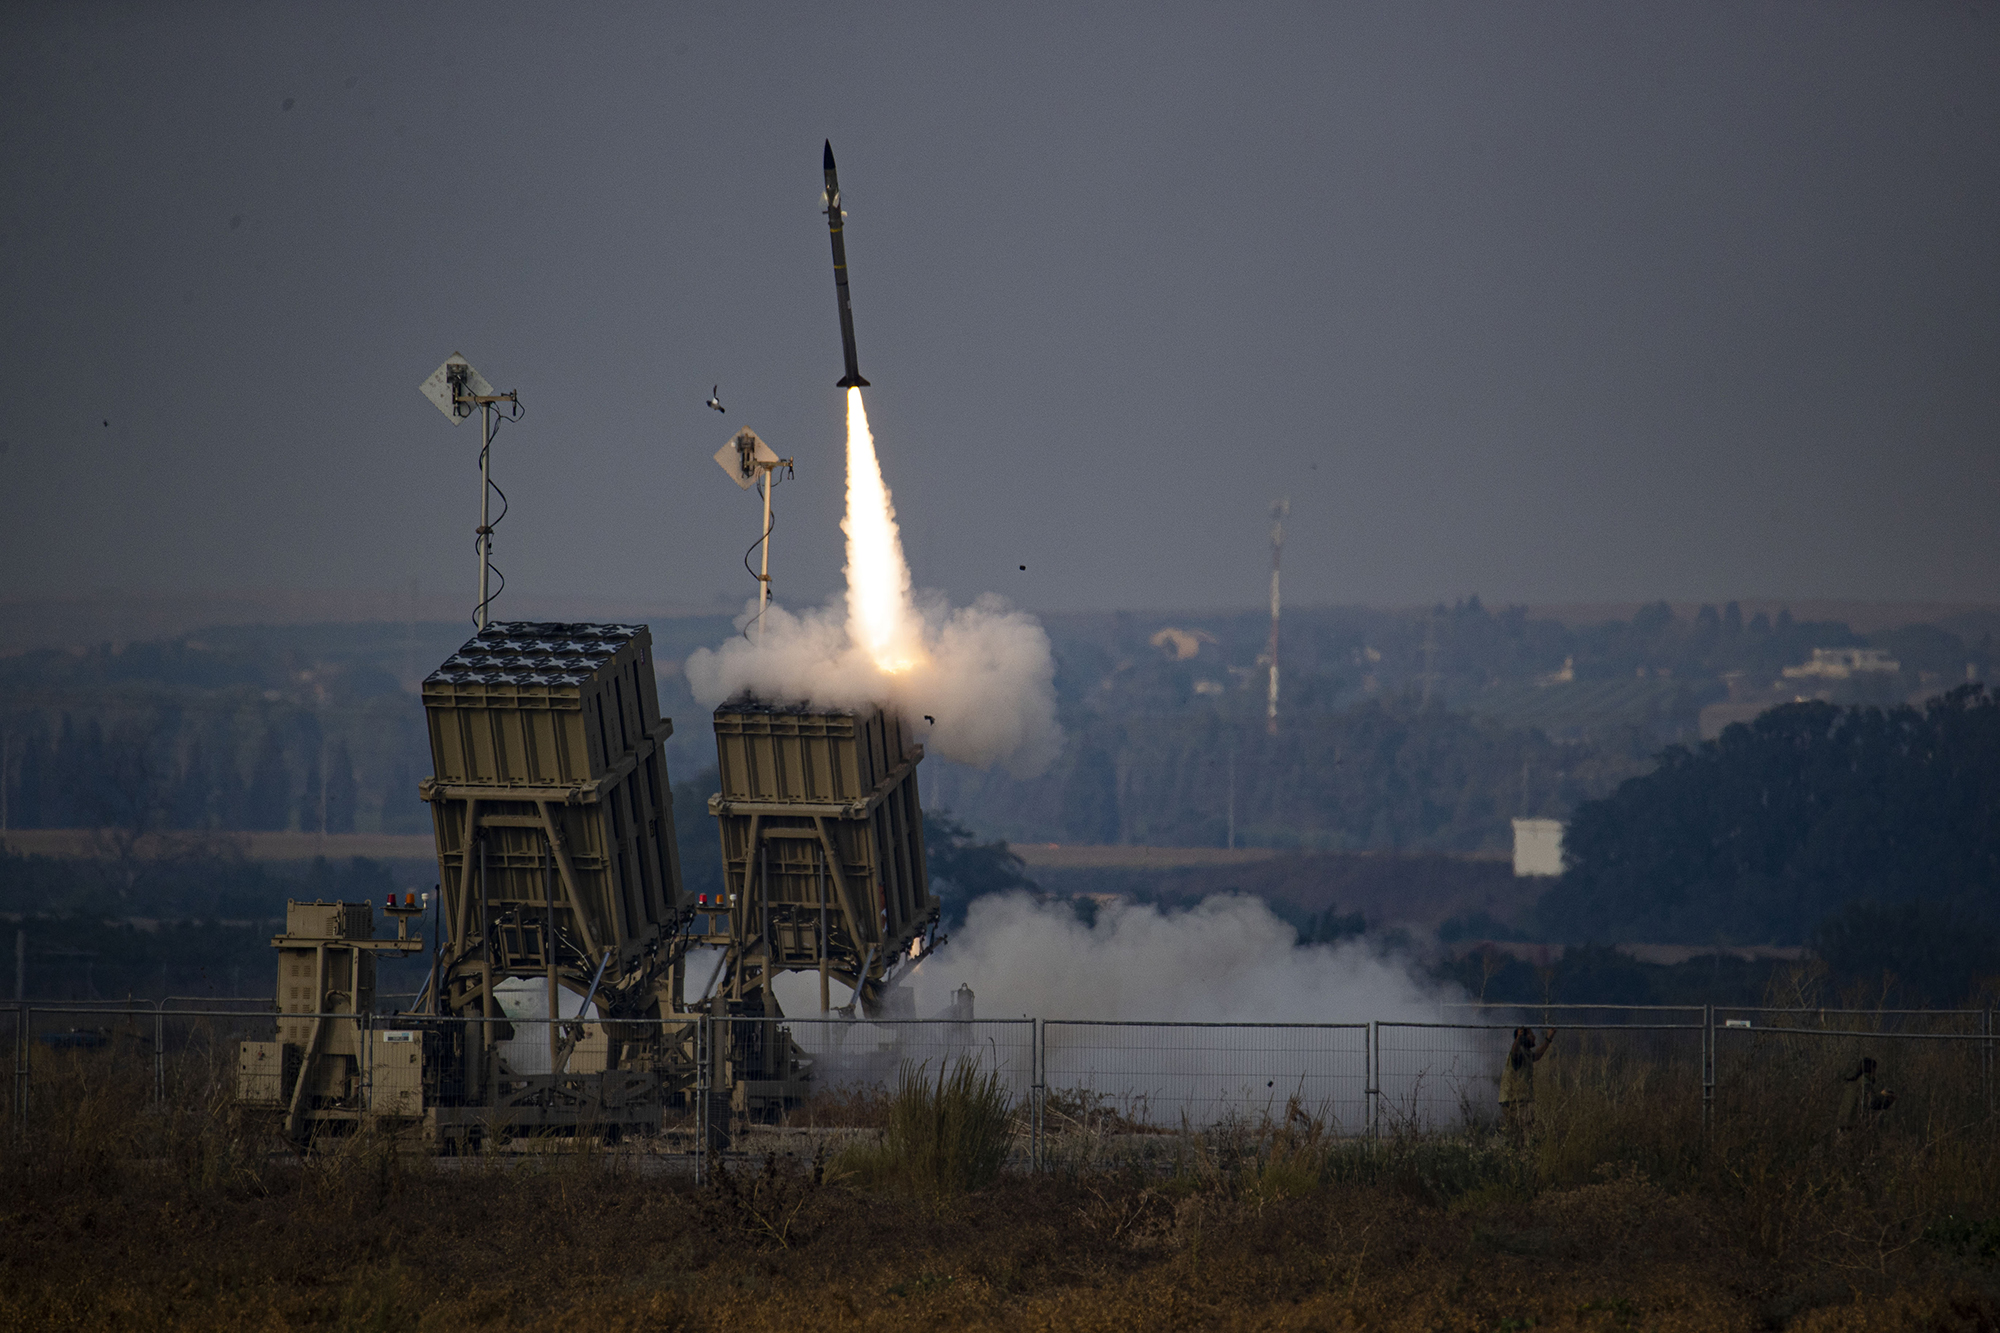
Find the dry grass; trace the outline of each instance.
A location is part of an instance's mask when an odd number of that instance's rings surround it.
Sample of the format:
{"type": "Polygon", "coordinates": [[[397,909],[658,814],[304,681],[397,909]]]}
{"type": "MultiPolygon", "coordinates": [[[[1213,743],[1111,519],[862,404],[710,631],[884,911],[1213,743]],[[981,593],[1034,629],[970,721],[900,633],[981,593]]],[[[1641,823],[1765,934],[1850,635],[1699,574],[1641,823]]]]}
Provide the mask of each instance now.
{"type": "MultiPolygon", "coordinates": [[[[1913,1092],[1876,1131],[1835,1137],[1826,1063],[1845,1056],[1823,1038],[1777,1037],[1756,1066],[1725,1074],[1713,1130],[1674,1079],[1578,1042],[1543,1064],[1541,1135],[1530,1152],[1510,1151],[1479,1126],[1449,1135],[1401,1134],[1373,1144],[1333,1138],[1308,1107],[1198,1135],[1152,1136],[1166,1154],[1146,1169],[1112,1158],[1045,1175],[958,1176],[962,1189],[866,1189],[772,1159],[740,1166],[706,1190],[614,1152],[433,1162],[366,1137],[329,1145],[303,1161],[266,1152],[232,1124],[221,1088],[191,1067],[174,1074],[167,1112],[150,1108],[151,1066],[120,1050],[37,1056],[37,1108],[25,1141],[0,1147],[0,1329],[797,1329],[801,1328],[1624,1329],[1994,1329],[2000,1317],[2000,1131],[1942,1082],[1960,1056],[1898,1051],[1886,1074],[1913,1092]]],[[[955,1096],[950,1075],[914,1078],[905,1096],[933,1117],[955,1096]]],[[[911,1130],[910,1147],[935,1149],[957,1132],[911,1130]]]]}
{"type": "Polygon", "coordinates": [[[942,1200],[989,1187],[998,1179],[1014,1147],[1014,1109],[997,1073],[982,1070],[977,1062],[961,1059],[939,1068],[934,1082],[925,1066],[904,1064],[895,1093],[888,1099],[886,1126],[878,1139],[850,1144],[832,1162],[829,1175],[860,1188],[895,1188],[922,1198],[942,1200]]]}

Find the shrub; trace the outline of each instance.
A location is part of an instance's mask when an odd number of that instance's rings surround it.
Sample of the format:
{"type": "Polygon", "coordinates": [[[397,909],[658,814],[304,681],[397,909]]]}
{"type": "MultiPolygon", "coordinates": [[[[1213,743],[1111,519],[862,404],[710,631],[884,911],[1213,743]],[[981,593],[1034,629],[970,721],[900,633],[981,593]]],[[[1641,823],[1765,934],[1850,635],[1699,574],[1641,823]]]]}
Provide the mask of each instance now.
{"type": "Polygon", "coordinates": [[[904,1064],[889,1105],[886,1130],[879,1141],[847,1148],[834,1163],[834,1172],[862,1186],[895,1187],[934,1197],[946,1197],[990,1186],[1005,1165],[1012,1147],[1012,1103],[995,1071],[982,1071],[975,1060],[962,1058],[941,1067],[933,1082],[925,1065],[904,1064]]]}

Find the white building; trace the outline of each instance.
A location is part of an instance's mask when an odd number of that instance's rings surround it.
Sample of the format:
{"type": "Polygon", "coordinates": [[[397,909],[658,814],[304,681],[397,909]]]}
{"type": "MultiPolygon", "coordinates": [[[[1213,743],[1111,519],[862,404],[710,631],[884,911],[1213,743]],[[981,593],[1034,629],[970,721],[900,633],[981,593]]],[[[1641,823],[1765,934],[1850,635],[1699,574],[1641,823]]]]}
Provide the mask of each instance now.
{"type": "Polygon", "coordinates": [[[1563,872],[1563,821],[1546,818],[1512,819],[1514,840],[1513,867],[1515,876],[1557,876],[1563,872]]]}
{"type": "Polygon", "coordinates": [[[1814,648],[1808,662],[1783,668],[1782,675],[1788,679],[1816,678],[1838,680],[1862,674],[1877,673],[1893,674],[1900,671],[1900,663],[1888,656],[1886,650],[1875,648],[1814,648]]]}

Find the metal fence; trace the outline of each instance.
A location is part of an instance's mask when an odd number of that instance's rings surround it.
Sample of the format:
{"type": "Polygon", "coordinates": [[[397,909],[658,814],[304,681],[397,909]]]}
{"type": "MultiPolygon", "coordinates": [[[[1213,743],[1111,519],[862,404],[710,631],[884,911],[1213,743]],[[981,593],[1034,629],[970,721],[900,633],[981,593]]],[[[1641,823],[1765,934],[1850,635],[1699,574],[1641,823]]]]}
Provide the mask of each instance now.
{"type": "MultiPolygon", "coordinates": [[[[1430,1132],[1485,1122],[1497,1115],[1500,1077],[1515,1025],[1460,1023],[1379,1023],[1375,1026],[1376,1128],[1430,1132]]],[[[1682,1102],[1698,1110],[1706,1098],[1709,1026],[1700,1021],[1689,1023],[1569,1024],[1545,1048],[1535,1072],[1539,1100],[1590,1089],[1652,1100],[1663,1112],[1682,1102]]]]}
{"type": "Polygon", "coordinates": [[[835,1104],[852,1101],[857,1094],[892,1089],[905,1071],[932,1078],[961,1062],[995,1076],[1010,1099],[1025,1100],[1035,1084],[1036,1026],[1033,1020],[851,1020],[839,1018],[735,1018],[711,1020],[717,1037],[743,1070],[741,1077],[754,1081],[784,1081],[796,1086],[801,1096],[827,1099],[835,1104]]]}
{"type": "Polygon", "coordinates": [[[1341,1132],[1361,1133],[1369,1126],[1370,1053],[1368,1024],[1151,1023],[1127,1021],[1049,1020],[1042,1024],[1042,1086],[1048,1089],[1046,1116],[1058,1126],[1151,1132],[1284,1117],[1294,1106],[1341,1132]]]}
{"type": "Polygon", "coordinates": [[[1785,1025],[1718,1025],[1712,1032],[1714,1105],[1717,1115],[1771,1114],[1794,1117],[1803,1124],[1832,1123],[1846,1089],[1868,1060],[1875,1088],[1895,1095],[1895,1121],[1920,1127],[1929,1138],[1989,1117],[1994,1113],[1994,1039],[1990,1014],[1975,1013],[1950,1019],[1907,1014],[1902,1022],[1837,1028],[1804,1023],[1785,1025]]]}
{"type": "Polygon", "coordinates": [[[604,1081],[634,1034],[596,1019],[464,1019],[414,1015],[278,1015],[267,1000],[26,1005],[0,1007],[0,1039],[10,1090],[0,1109],[12,1140],[107,1106],[222,1109],[244,1101],[280,1108],[286,1081],[280,1054],[261,1098],[245,1043],[303,1042],[314,1024],[320,1041],[353,1053],[327,1097],[380,1111],[409,1083],[411,1033],[479,1058],[444,1062],[422,1096],[468,1136],[504,1109],[512,1124],[568,1127],[645,1128],[661,1153],[688,1153],[700,1168],[713,1146],[753,1125],[811,1131],[880,1129],[890,1095],[906,1069],[929,1079],[961,1063],[992,1077],[1019,1113],[1021,1160],[1046,1163],[1050,1139],[1073,1133],[1138,1136],[1280,1122],[1300,1112],[1335,1135],[1454,1131],[1496,1118],[1500,1071],[1517,1019],[1560,1029],[1535,1078],[1544,1116],[1581,1097],[1616,1100],[1668,1118],[1781,1117],[1807,1127],[1834,1122],[1848,1077],[1864,1058],[1875,1060],[1877,1085],[1896,1094],[1895,1120],[1935,1133],[1994,1115],[1996,1039],[1993,1011],[1871,1011],[1695,1008],[1634,1010],[1615,1023],[1594,1007],[1487,1008],[1484,1021],[1290,1024],[1046,1020],[892,1020],[688,1017],[666,1040],[680,1043],[673,1077],[632,1073],[629,1106],[604,1081]],[[477,1087],[453,1081],[469,1069],[477,1087]]]}

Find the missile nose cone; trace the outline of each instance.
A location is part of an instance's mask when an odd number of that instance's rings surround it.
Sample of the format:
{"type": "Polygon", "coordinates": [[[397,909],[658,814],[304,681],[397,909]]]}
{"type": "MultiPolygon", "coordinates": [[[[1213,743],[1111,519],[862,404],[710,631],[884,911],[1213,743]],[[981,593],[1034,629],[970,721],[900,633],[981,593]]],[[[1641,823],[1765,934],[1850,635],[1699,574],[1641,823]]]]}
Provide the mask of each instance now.
{"type": "Polygon", "coordinates": [[[825,143],[823,159],[823,170],[830,171],[835,170],[835,161],[829,139],[825,143]]]}

